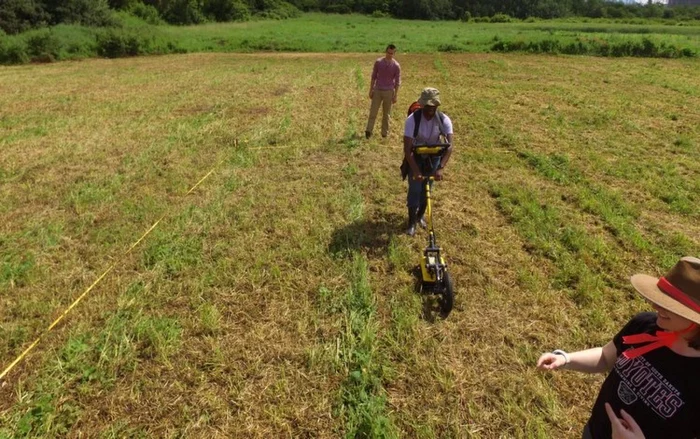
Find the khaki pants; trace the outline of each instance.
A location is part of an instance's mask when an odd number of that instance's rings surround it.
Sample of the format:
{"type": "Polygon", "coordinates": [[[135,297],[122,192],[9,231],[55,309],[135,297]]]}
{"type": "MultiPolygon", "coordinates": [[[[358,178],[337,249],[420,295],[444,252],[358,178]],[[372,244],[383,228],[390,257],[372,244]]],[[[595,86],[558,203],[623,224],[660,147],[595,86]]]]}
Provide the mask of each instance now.
{"type": "Polygon", "coordinates": [[[394,89],[388,90],[377,90],[375,89],[373,94],[367,126],[365,131],[372,133],[373,131],[380,104],[382,105],[383,114],[382,119],[381,132],[382,136],[387,136],[389,127],[389,121],[394,93],[394,89]]]}

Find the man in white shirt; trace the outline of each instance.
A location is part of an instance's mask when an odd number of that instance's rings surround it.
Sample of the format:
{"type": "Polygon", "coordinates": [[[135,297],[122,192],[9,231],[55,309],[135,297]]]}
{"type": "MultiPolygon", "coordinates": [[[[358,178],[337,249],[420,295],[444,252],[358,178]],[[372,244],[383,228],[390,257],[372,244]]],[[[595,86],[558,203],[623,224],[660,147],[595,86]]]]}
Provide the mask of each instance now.
{"type": "Polygon", "coordinates": [[[453,130],[451,118],[437,110],[441,103],[439,92],[436,88],[424,88],[418,101],[421,107],[408,116],[405,122],[404,135],[404,157],[409,166],[407,202],[408,212],[408,222],[407,235],[414,236],[418,221],[424,229],[426,225],[423,216],[427,206],[423,186],[423,179],[431,176],[440,181],[443,177],[443,171],[449,160],[453,149],[453,130]],[[441,157],[421,157],[413,154],[413,145],[432,145],[440,143],[450,143],[449,147],[441,157]]]}

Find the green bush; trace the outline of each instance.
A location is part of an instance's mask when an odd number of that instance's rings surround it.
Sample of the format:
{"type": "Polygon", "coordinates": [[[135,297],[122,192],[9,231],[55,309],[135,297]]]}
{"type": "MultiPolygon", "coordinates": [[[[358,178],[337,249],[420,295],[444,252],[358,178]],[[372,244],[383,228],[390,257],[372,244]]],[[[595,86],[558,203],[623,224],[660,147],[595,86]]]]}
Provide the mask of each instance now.
{"type": "Polygon", "coordinates": [[[518,40],[516,41],[498,41],[492,45],[491,50],[499,52],[506,52],[525,51],[528,46],[524,41],[518,40]]]}
{"type": "Polygon", "coordinates": [[[172,0],[163,12],[163,16],[168,23],[175,24],[188,25],[205,23],[207,20],[201,9],[200,0],[172,0]]]}
{"type": "Polygon", "coordinates": [[[59,58],[61,46],[61,42],[55,34],[49,30],[41,30],[28,37],[26,41],[28,55],[30,56],[32,61],[39,62],[51,62],[55,61],[59,58]]]}
{"type": "Polygon", "coordinates": [[[500,13],[492,16],[489,21],[492,23],[509,23],[513,21],[511,17],[509,15],[500,13]]]}
{"type": "Polygon", "coordinates": [[[17,34],[36,27],[48,22],[50,17],[43,8],[41,4],[35,0],[2,0],[0,3],[0,28],[4,33],[11,34],[17,34]]]}
{"type": "Polygon", "coordinates": [[[318,11],[321,9],[319,4],[319,0],[290,0],[289,3],[293,5],[299,9],[303,11],[318,11]]]}
{"type": "Polygon", "coordinates": [[[463,22],[467,22],[471,21],[472,17],[472,15],[469,11],[465,11],[462,15],[461,20],[463,22]]]}
{"type": "Polygon", "coordinates": [[[149,24],[154,25],[159,25],[164,23],[158,11],[155,7],[151,5],[147,5],[139,1],[132,4],[128,7],[128,12],[135,16],[140,18],[149,24]]]}
{"type": "Polygon", "coordinates": [[[536,49],[531,51],[538,53],[557,53],[559,50],[559,42],[560,41],[556,40],[547,39],[534,43],[533,47],[536,49]]]}
{"type": "Polygon", "coordinates": [[[126,57],[131,56],[136,56],[140,54],[148,53],[149,41],[136,35],[116,30],[109,30],[104,33],[98,34],[97,41],[97,52],[99,56],[110,58],[126,57]]]}
{"type": "Polygon", "coordinates": [[[346,14],[348,14],[352,13],[352,10],[348,5],[344,4],[329,4],[323,8],[323,11],[327,13],[346,14]]]}
{"type": "Polygon", "coordinates": [[[51,17],[50,24],[79,24],[98,27],[111,26],[115,24],[115,19],[112,11],[109,7],[107,0],[43,0],[44,7],[51,17]]]}
{"type": "Polygon", "coordinates": [[[27,53],[26,48],[21,41],[8,42],[4,39],[0,39],[0,64],[23,64],[28,63],[30,59],[27,53]]]}
{"type": "Polygon", "coordinates": [[[273,8],[260,11],[256,13],[256,16],[263,18],[274,19],[282,19],[293,18],[297,17],[301,15],[301,11],[297,8],[291,4],[283,1],[278,2],[272,2],[273,8]]]}
{"type": "Polygon", "coordinates": [[[696,57],[696,53],[692,49],[679,47],[662,42],[658,44],[648,38],[644,38],[640,41],[634,41],[630,40],[613,43],[603,39],[596,38],[592,39],[580,38],[574,42],[566,43],[553,39],[547,39],[539,41],[525,42],[520,40],[512,41],[504,41],[494,38],[494,43],[491,47],[491,51],[502,52],[509,52],[520,51],[538,53],[560,53],[570,55],[593,55],[609,57],[628,57],[671,58],[696,57]]]}
{"type": "Polygon", "coordinates": [[[696,54],[692,49],[688,48],[680,48],[678,52],[679,57],[694,57],[698,56],[696,54]]]}
{"type": "Polygon", "coordinates": [[[240,0],[207,0],[203,10],[209,19],[220,22],[239,21],[246,21],[250,19],[251,15],[251,11],[247,4],[240,0]]]}
{"type": "Polygon", "coordinates": [[[449,43],[447,44],[441,44],[437,46],[437,51],[440,52],[455,52],[459,53],[464,51],[464,49],[458,45],[449,43]]]}

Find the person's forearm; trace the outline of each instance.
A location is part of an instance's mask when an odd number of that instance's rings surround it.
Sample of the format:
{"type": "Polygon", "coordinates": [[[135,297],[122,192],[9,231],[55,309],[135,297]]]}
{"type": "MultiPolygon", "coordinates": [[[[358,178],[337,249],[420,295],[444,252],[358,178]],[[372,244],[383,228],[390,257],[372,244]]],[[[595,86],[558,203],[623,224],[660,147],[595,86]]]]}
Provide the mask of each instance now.
{"type": "Polygon", "coordinates": [[[451,156],[453,149],[453,134],[448,134],[445,136],[447,141],[450,145],[448,149],[446,151],[441,160],[440,167],[443,168],[447,165],[451,156]]]}
{"type": "Polygon", "coordinates": [[[451,145],[446,151],[440,163],[440,167],[443,168],[446,166],[449,161],[450,157],[451,156],[453,147],[451,145]]]}
{"type": "Polygon", "coordinates": [[[569,353],[569,364],[565,365],[565,369],[578,371],[588,373],[603,373],[608,371],[613,366],[607,364],[602,347],[598,347],[590,349],[569,353]]]}

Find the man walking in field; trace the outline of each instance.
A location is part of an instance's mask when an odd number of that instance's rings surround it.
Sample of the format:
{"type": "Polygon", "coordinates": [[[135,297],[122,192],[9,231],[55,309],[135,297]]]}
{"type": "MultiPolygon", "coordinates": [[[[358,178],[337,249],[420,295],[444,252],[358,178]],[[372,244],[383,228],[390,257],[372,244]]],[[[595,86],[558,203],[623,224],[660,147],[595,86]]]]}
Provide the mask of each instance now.
{"type": "Polygon", "coordinates": [[[384,138],[388,136],[389,120],[392,105],[396,103],[401,80],[400,74],[401,72],[399,63],[394,58],[396,48],[394,44],[389,44],[386,48],[384,58],[379,58],[375,61],[371,78],[369,96],[371,100],[371,104],[370,111],[365,133],[367,140],[371,137],[380,105],[383,111],[382,117],[381,134],[384,138]]]}
{"type": "Polygon", "coordinates": [[[410,236],[414,236],[416,231],[416,225],[420,224],[423,229],[427,227],[424,217],[427,206],[426,196],[423,186],[428,183],[432,189],[432,179],[439,181],[443,179],[443,171],[449,160],[453,150],[453,125],[451,119],[444,113],[437,110],[441,103],[439,90],[432,88],[424,88],[417,102],[421,107],[410,113],[405,122],[404,131],[404,160],[407,165],[406,174],[408,181],[407,203],[408,211],[408,227],[406,233],[410,236]],[[441,156],[422,156],[414,154],[414,147],[421,145],[433,145],[445,143],[450,145],[441,156]]]}

